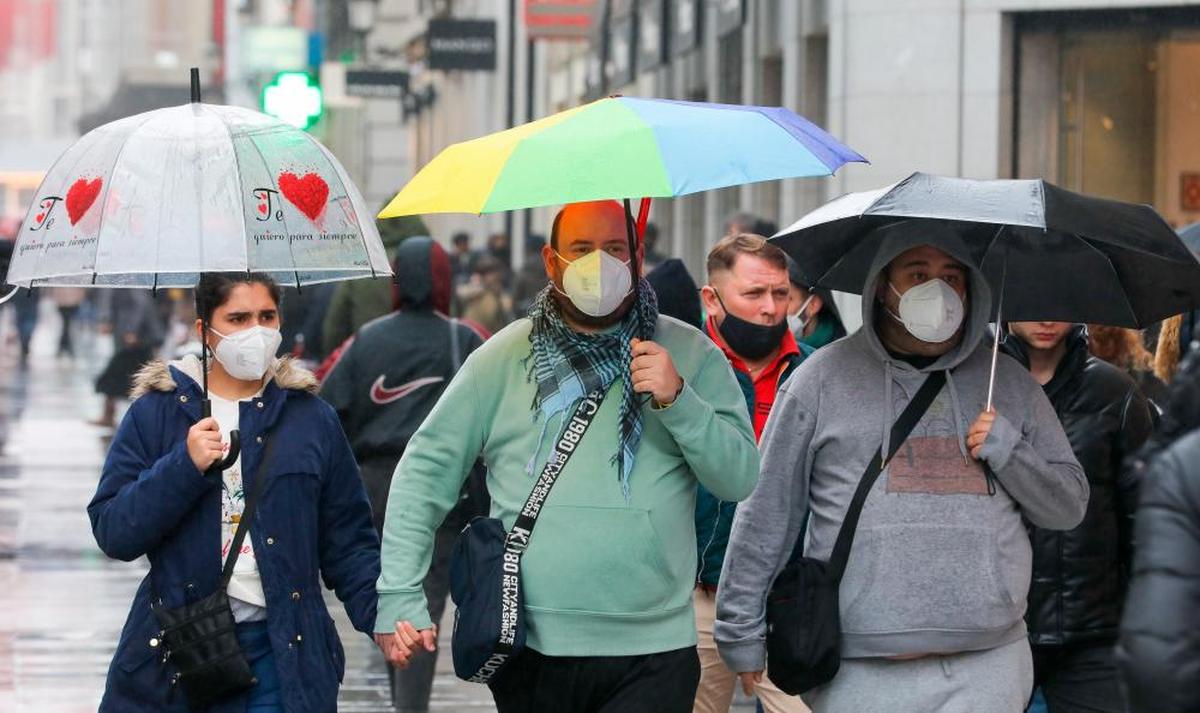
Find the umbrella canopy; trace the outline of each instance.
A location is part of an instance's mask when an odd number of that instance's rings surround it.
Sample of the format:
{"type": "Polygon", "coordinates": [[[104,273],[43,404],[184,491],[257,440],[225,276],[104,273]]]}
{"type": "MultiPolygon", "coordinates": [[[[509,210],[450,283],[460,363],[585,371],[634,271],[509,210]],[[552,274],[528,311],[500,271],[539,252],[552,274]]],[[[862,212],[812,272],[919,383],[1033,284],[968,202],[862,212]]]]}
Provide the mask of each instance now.
{"type": "Polygon", "coordinates": [[[1200,223],[1193,223],[1178,230],[1178,232],[1185,245],[1195,254],[1200,254],[1200,223]]]}
{"type": "Polygon", "coordinates": [[[998,311],[1006,320],[1086,322],[1138,328],[1200,305],[1200,264],[1166,222],[1151,207],[1079,195],[1039,180],[969,180],[916,173],[884,189],[844,195],[809,214],[771,239],[795,259],[806,278],[824,287],[860,293],[869,267],[882,240],[893,231],[930,230],[931,222],[956,229],[987,276],[998,311]]]}
{"type": "Polygon", "coordinates": [[[485,213],[591,200],[674,196],[745,183],[792,177],[829,176],[846,162],[866,160],[806,119],[784,108],[718,104],[626,97],[609,97],[501,132],[447,147],[420,171],[378,216],[384,218],[413,214],[446,212],[485,213]]]}
{"type": "Polygon", "coordinates": [[[392,274],[371,213],[340,163],[311,135],[265,115],[243,108],[195,103],[143,113],[107,124],[84,135],[60,157],[46,176],[19,231],[6,281],[19,286],[192,287],[202,272],[265,272],[282,284],[297,285],[392,274]]]}

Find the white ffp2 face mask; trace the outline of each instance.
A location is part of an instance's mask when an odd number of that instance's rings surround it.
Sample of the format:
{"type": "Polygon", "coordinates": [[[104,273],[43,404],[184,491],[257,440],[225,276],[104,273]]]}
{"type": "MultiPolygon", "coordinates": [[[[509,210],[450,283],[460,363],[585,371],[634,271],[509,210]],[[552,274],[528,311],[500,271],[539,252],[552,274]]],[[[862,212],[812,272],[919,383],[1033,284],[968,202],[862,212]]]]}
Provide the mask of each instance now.
{"type": "Polygon", "coordinates": [[[954,289],[942,279],[932,279],[911,288],[901,295],[889,281],[889,286],[900,298],[898,315],[892,314],[915,338],[928,343],[942,343],[953,337],[961,325],[964,317],[964,306],[962,300],[954,289]]]}
{"type": "Polygon", "coordinates": [[[604,317],[612,314],[632,291],[632,281],[629,262],[619,260],[603,250],[595,250],[570,262],[556,251],[555,256],[568,263],[562,278],[563,286],[562,291],[581,312],[592,317],[604,317]]]}
{"type": "Polygon", "coordinates": [[[250,381],[262,379],[273,360],[282,340],[281,333],[277,330],[259,325],[226,335],[220,333],[210,327],[211,332],[222,338],[215,348],[213,354],[229,375],[237,379],[250,381]]]}
{"type": "Polygon", "coordinates": [[[804,329],[810,321],[806,314],[806,310],[816,295],[812,294],[802,304],[796,313],[787,315],[787,320],[790,331],[799,338],[803,336],[804,329]]]}

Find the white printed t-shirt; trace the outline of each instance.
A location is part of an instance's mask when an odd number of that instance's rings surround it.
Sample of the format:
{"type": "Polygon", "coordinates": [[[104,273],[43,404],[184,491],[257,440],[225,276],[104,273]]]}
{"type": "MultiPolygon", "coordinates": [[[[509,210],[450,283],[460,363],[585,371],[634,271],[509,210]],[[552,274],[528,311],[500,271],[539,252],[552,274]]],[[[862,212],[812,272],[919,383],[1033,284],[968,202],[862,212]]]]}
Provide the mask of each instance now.
{"type": "MultiPolygon", "coordinates": [[[[227,589],[235,622],[257,621],[266,619],[266,600],[249,530],[248,530],[227,589]]],[[[245,505],[245,496],[242,478],[242,463],[240,455],[234,464],[222,472],[221,524],[221,562],[223,567],[245,505]]],[[[217,420],[223,444],[224,453],[228,453],[230,431],[238,429],[240,417],[240,402],[222,398],[210,392],[213,417],[217,420]]]]}

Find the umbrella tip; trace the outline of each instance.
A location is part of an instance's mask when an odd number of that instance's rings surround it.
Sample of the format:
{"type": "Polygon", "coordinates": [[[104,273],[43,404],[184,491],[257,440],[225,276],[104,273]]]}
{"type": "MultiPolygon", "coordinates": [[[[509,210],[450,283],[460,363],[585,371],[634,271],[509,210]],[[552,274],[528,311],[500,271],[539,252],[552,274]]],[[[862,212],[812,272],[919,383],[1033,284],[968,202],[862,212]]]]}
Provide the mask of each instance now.
{"type": "Polygon", "coordinates": [[[201,101],[199,68],[193,66],[190,70],[191,94],[191,103],[198,103],[201,101]]]}

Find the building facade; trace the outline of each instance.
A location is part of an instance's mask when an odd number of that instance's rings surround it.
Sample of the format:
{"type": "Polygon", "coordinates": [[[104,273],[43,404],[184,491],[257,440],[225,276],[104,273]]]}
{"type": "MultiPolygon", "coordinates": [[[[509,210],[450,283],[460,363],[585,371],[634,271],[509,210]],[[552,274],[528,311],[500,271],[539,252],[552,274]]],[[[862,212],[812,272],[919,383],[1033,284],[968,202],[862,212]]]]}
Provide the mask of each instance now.
{"type": "MultiPolygon", "coordinates": [[[[682,257],[698,275],[708,248],[720,237],[727,215],[745,209],[784,226],[831,197],[889,184],[915,171],[980,178],[1039,177],[1080,192],[1152,204],[1175,226],[1200,220],[1200,74],[1200,2],[1086,0],[611,0],[604,3],[589,41],[526,41],[519,16],[513,65],[519,124],[611,93],[790,107],[868,157],[871,165],[847,165],[835,177],[765,183],[656,202],[651,219],[660,226],[664,249],[682,257]]],[[[430,111],[406,125],[416,169],[447,144],[506,127],[502,87],[510,69],[505,60],[506,29],[500,29],[501,58],[494,75],[456,76],[449,72],[424,72],[438,95],[430,111]]],[[[509,19],[509,0],[415,3],[453,16],[509,19]]],[[[530,230],[546,232],[552,215],[548,209],[530,215],[530,230]]],[[[445,227],[476,227],[480,218],[449,218],[445,227]]],[[[519,215],[514,230],[525,230],[519,215]]]]}

